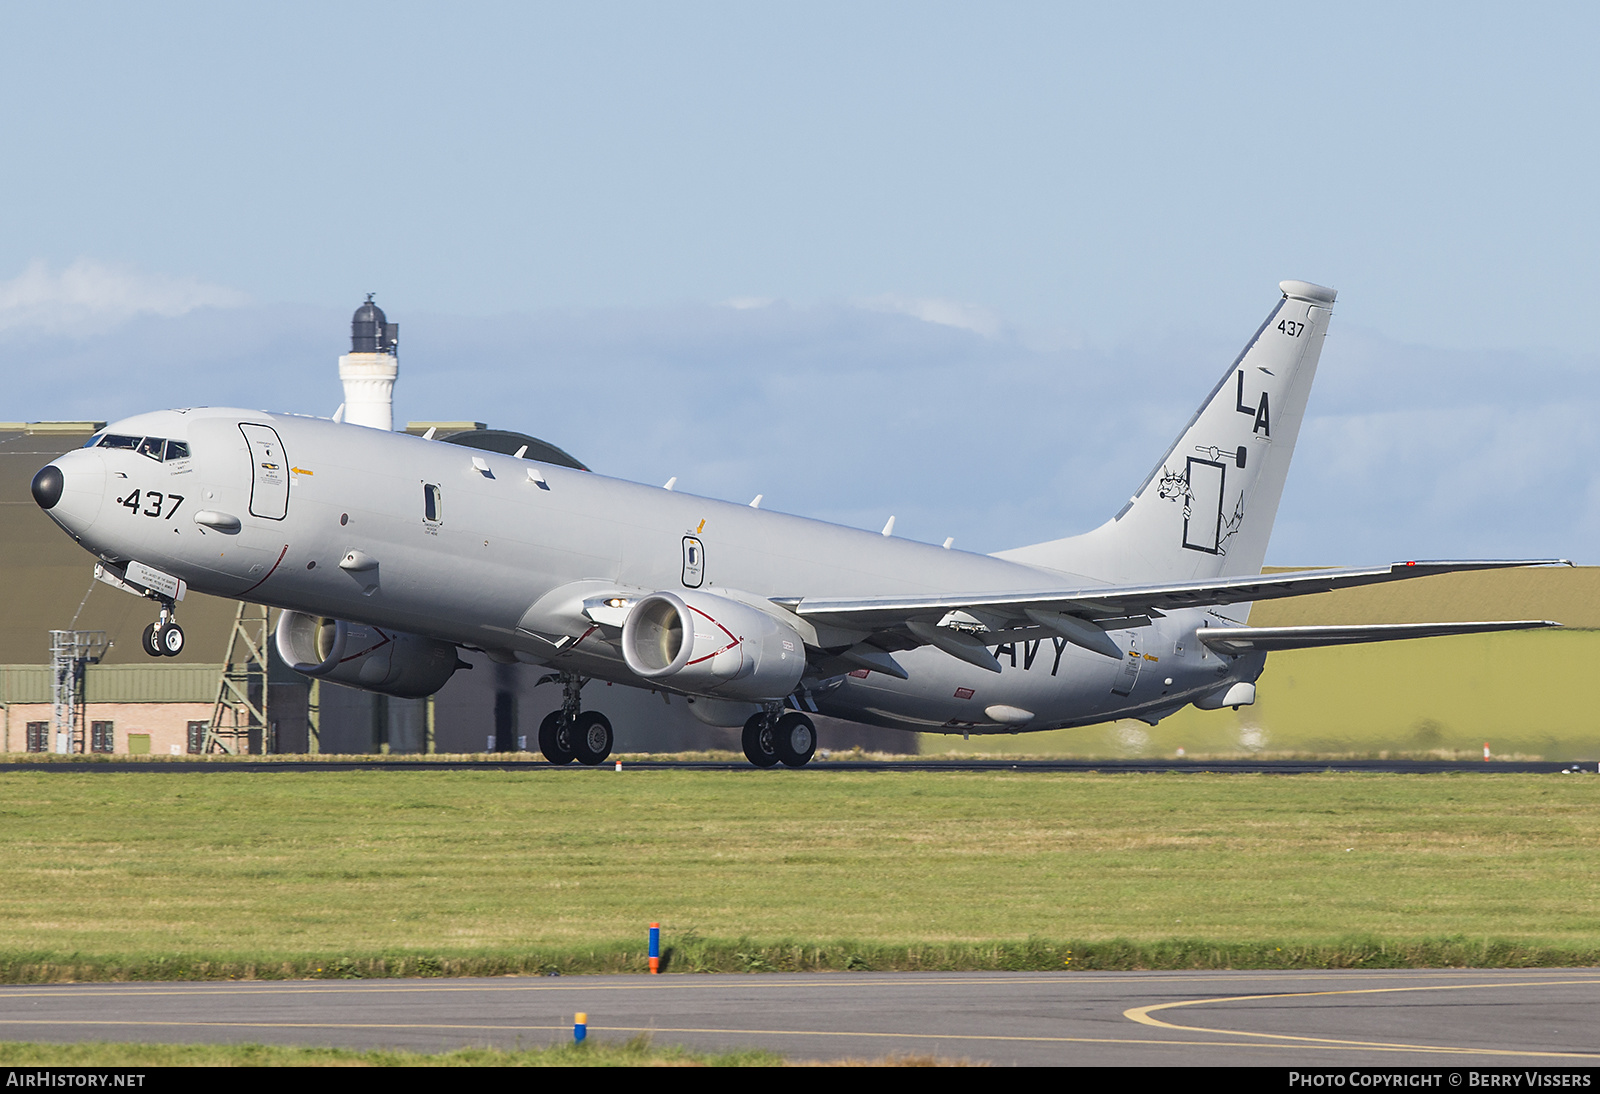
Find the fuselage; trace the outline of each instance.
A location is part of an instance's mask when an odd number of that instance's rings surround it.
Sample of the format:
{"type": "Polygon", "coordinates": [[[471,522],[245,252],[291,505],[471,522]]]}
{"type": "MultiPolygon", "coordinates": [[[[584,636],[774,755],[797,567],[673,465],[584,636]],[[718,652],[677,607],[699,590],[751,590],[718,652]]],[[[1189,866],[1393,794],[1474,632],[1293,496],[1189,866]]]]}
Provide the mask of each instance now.
{"type": "MultiPolygon", "coordinates": [[[[694,588],[784,612],[774,601],[794,598],[1007,592],[1097,584],[1095,575],[1064,573],[430,440],[314,418],[225,409],[197,409],[140,415],[109,426],[105,435],[138,439],[137,445],[84,447],[55,461],[64,483],[50,515],[85,548],[110,563],[136,561],[181,579],[196,591],[402,631],[623,684],[663,687],[632,675],[618,650],[616,628],[577,621],[558,650],[556,626],[532,610],[566,587],[639,593],[694,588]]],[[[863,670],[802,680],[804,700],[826,714],[898,728],[983,733],[1079,726],[1126,715],[1154,719],[1232,680],[1254,680],[1261,659],[1220,657],[1193,639],[1205,613],[1196,609],[1172,613],[1138,629],[1109,632],[1128,657],[1118,661],[1042,633],[995,649],[1003,671],[995,675],[928,646],[895,654],[909,679],[863,670]]]]}

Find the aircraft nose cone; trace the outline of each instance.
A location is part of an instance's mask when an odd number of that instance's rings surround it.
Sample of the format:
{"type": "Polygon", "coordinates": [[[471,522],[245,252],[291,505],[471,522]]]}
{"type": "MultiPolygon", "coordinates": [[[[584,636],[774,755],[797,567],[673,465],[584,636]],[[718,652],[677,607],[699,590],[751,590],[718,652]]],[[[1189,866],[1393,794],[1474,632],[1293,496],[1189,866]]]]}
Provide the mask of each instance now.
{"type": "Polygon", "coordinates": [[[64,476],[60,468],[51,463],[37,472],[32,481],[31,492],[37,504],[44,510],[50,510],[59,502],[63,493],[65,483],[64,476]]]}
{"type": "Polygon", "coordinates": [[[35,500],[54,522],[82,542],[81,536],[97,521],[105,494],[107,474],[103,459],[97,450],[74,450],[59,456],[35,475],[31,484],[31,491],[35,500]]]}

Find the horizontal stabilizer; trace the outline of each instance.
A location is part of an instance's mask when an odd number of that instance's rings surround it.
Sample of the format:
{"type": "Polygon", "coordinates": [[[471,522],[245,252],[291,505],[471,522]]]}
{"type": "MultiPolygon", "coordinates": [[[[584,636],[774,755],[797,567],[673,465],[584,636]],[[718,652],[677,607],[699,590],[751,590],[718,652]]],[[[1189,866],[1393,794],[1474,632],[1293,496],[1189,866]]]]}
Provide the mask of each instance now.
{"type": "Polygon", "coordinates": [[[1492,621],[1488,622],[1427,623],[1368,625],[1326,625],[1308,626],[1203,628],[1198,633],[1199,640],[1214,651],[1230,655],[1420,638],[1514,630],[1557,627],[1561,624],[1549,621],[1492,621]]]}

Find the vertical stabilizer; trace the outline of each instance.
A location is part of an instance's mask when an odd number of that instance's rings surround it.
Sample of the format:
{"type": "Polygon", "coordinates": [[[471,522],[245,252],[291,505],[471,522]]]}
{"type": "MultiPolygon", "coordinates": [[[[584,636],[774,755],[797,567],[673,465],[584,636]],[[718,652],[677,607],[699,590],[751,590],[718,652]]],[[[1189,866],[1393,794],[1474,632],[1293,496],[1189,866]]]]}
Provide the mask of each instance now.
{"type": "Polygon", "coordinates": [[[1207,579],[1260,573],[1336,294],[1334,290],[1299,281],[1281,282],[1282,299],[1220,380],[1174,444],[1114,519],[1086,534],[1002,552],[997,557],[1121,584],[1207,579]]]}

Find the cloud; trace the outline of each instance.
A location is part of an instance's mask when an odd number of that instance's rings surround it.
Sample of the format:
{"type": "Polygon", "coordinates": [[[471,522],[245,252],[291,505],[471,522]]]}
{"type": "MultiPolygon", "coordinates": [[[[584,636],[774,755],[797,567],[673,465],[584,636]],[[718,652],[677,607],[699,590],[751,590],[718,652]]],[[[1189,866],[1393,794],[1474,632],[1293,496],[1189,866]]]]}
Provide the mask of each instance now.
{"type": "Polygon", "coordinates": [[[906,315],[929,323],[971,331],[988,338],[997,338],[1006,331],[1007,325],[997,312],[977,305],[941,298],[923,298],[907,297],[894,294],[886,294],[858,301],[858,305],[868,310],[906,315]]]}
{"type": "Polygon", "coordinates": [[[232,308],[248,303],[244,293],[190,279],[143,273],[81,258],[63,269],[53,272],[43,260],[34,260],[19,276],[0,283],[0,332],[22,331],[79,336],[95,335],[140,316],[178,317],[200,308],[232,308]]]}

